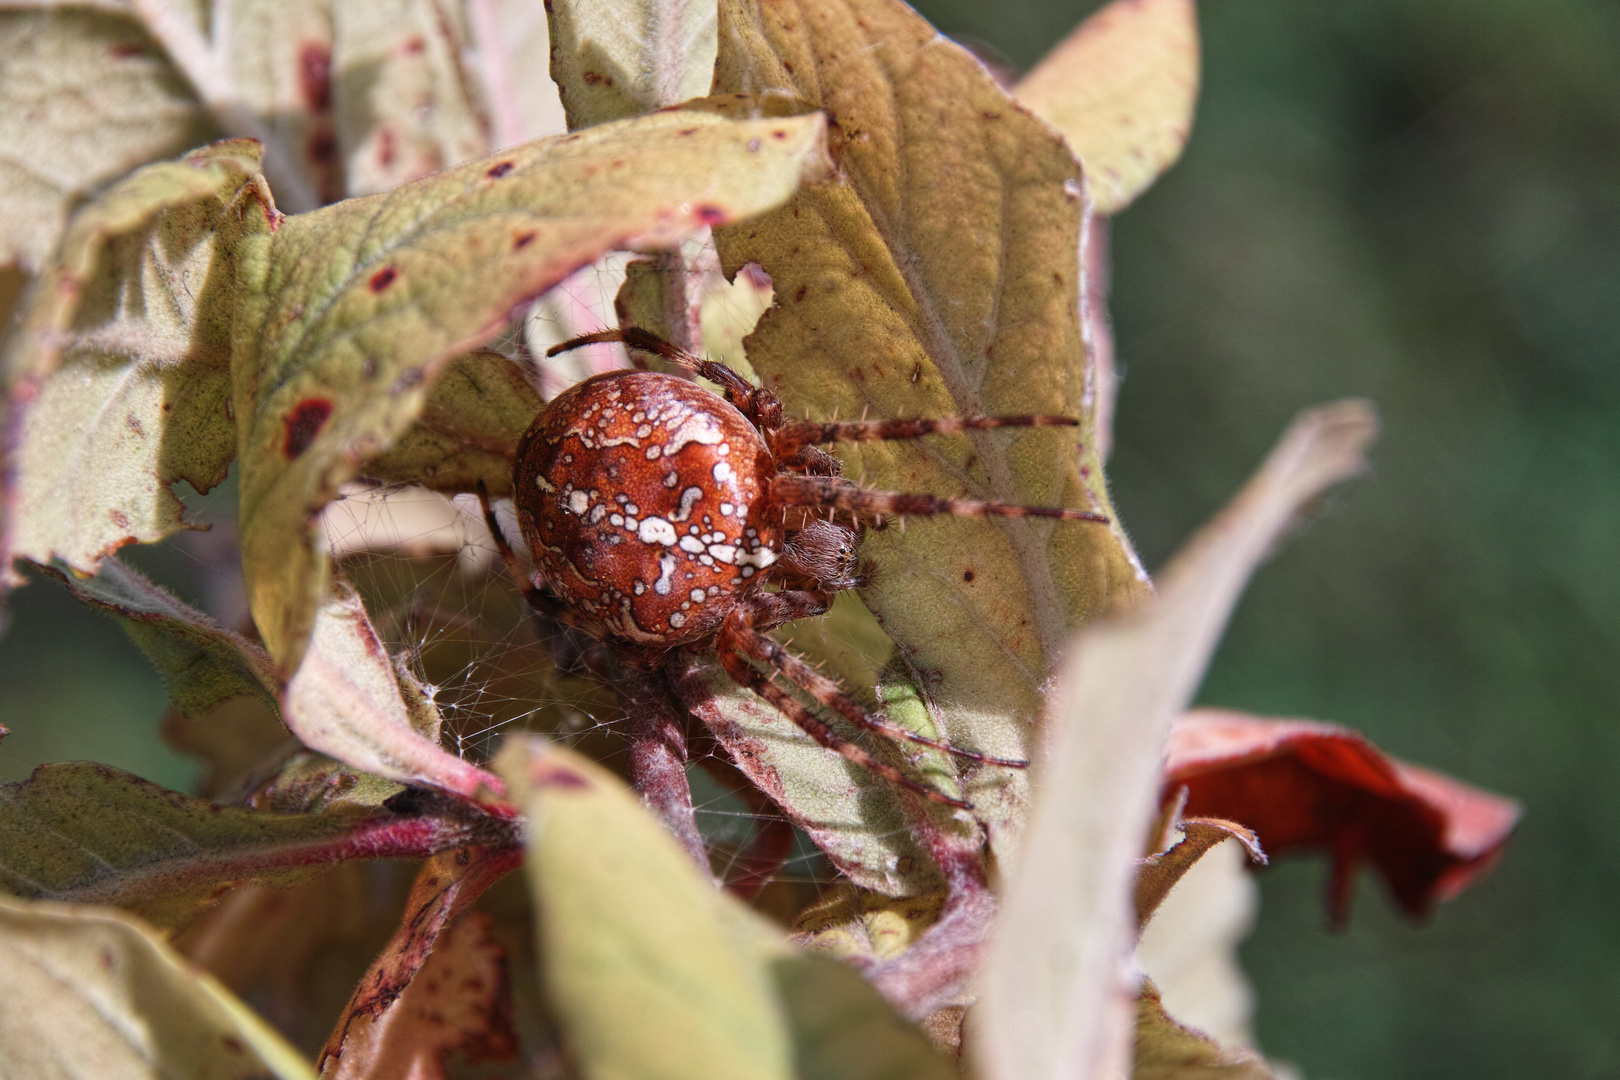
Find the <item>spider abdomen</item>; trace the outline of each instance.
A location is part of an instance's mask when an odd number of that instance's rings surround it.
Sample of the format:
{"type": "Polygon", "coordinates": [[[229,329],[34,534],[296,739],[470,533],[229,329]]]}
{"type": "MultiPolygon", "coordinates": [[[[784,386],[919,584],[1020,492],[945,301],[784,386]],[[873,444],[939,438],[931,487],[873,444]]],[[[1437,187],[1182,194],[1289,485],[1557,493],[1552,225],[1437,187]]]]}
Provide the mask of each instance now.
{"type": "Polygon", "coordinates": [[[775,562],[781,542],[781,516],[767,513],[768,482],[775,470],[769,450],[755,427],[728,402],[691,381],[659,373],[623,371],[594,376],[559,395],[535,420],[518,446],[514,500],[523,534],[542,576],[567,604],[618,636],[641,644],[678,645],[710,637],[757,575],[775,562]]]}

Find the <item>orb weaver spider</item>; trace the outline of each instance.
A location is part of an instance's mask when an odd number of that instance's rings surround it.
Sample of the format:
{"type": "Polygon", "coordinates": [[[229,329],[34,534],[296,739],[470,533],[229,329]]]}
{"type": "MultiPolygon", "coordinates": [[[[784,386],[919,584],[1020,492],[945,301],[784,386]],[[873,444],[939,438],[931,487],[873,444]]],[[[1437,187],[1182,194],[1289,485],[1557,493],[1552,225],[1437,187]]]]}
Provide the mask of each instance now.
{"type": "Polygon", "coordinates": [[[841,737],[776,678],[784,680],[856,727],[991,766],[1025,768],[1026,761],[992,757],[911,731],[869,712],[832,680],[767,635],[790,621],[827,613],[836,592],[860,586],[868,572],[857,563],[858,529],[833,520],[840,511],[852,519],[934,515],[1040,517],[1108,524],[1098,513],[864,489],[841,477],[841,462],[819,446],[1011,427],[1074,426],[1079,421],[1057,415],[831,422],[785,422],[781,400],[721,363],[700,358],[644,330],[629,328],[588,333],[548,349],[548,356],[590,344],[612,341],[654,355],[719,386],[723,397],[680,375],[641,370],[612,371],[589,378],[561,393],[538,415],[518,444],[513,483],[516,515],[542,586],[526,577],[484,498],[484,515],[499,552],[533,607],[606,643],[630,667],[656,671],[673,651],[714,652],[729,678],[758,694],[824,747],[932,801],[966,809],[971,805],[921,782],[841,737]]]}

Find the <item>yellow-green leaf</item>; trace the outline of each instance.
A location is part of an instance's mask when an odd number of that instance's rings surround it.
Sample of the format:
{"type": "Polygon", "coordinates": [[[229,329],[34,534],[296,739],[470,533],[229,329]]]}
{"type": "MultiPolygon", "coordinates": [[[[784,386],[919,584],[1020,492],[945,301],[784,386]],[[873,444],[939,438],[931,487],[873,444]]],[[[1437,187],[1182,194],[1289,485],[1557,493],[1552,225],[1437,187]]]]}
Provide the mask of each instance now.
{"type": "Polygon", "coordinates": [[[853,970],[827,958],[797,955],[765,921],[706,880],[675,841],[621,782],[580,755],[530,738],[509,743],[496,764],[530,821],[527,875],[537,911],[542,972],[574,1060],[589,1079],[659,1077],[669,1080],[943,1080],[956,1074],[917,1029],[902,1019],[853,970]]]}
{"type": "Polygon", "coordinates": [[[1302,414],[1233,502],[1187,543],[1160,577],[1158,596],[1119,619],[1089,628],[1074,641],[1065,660],[1048,714],[1051,745],[1037,780],[1037,797],[1018,858],[1010,865],[1001,916],[982,978],[975,1046],[985,1080],[1055,1080],[1059,1077],[1105,1075],[1128,1057],[1127,996],[1120,977],[1136,931],[1130,896],[1141,848],[1153,815],[1165,742],[1172,722],[1187,707],[1246,580],[1301,510],[1328,488],[1365,467],[1363,451],[1376,433],[1376,418],[1365,402],[1348,401],[1302,414]]]}
{"type": "Polygon", "coordinates": [[[63,580],[72,594],[82,602],[114,617],[156,668],[175,704],[195,718],[234,698],[252,694],[264,703],[275,704],[280,688],[272,662],[263,649],[182,602],[115,557],[104,560],[96,577],[81,579],[56,567],[46,568],[63,580]]]}
{"type": "Polygon", "coordinates": [[[286,220],[276,233],[243,245],[244,287],[254,297],[237,321],[233,365],[241,442],[241,530],[246,578],[254,617],[272,655],[290,671],[302,657],[326,573],[312,520],[342,483],[391,446],[417,418],[440,371],[452,358],[498,335],[516,308],[610,248],[667,246],[712,221],[745,217],[779,204],[826,165],[820,117],[738,123],[695,114],[662,113],[559,138],[537,141],[385,193],[286,220]]]}
{"type": "Polygon", "coordinates": [[[1191,129],[1198,90],[1200,66],[1196,0],[1115,0],[1085,20],[1013,89],[1017,99],[1061,131],[1085,167],[1088,188],[1099,214],[1112,215],[1125,207],[1178,159],[1191,129]]]}
{"type": "Polygon", "coordinates": [[[181,502],[169,487],[182,479],[203,492],[222,480],[237,447],[230,400],[230,328],[237,300],[233,252],[238,238],[264,226],[268,195],[258,174],[260,146],[250,140],[228,140],[196,151],[180,161],[151,165],[132,174],[74,217],[56,258],[37,280],[5,361],[12,424],[21,426],[8,501],[6,567],[17,556],[45,563],[57,557],[77,571],[93,573],[100,559],[125,543],[157,541],[183,526],[181,502]]]}
{"type": "MultiPolygon", "coordinates": [[[[1079,167],[1059,136],[1011,100],[977,61],[896,0],[807,0],[768,4],[724,0],[715,91],[788,95],[828,111],[842,133],[842,183],[804,191],[780,211],[715,232],[726,273],[757,261],[773,281],[776,303],[746,342],[749,362],[794,415],[859,417],[1061,414],[1080,419],[1079,429],[1054,427],[837,447],[848,475],[872,487],[1111,512],[1092,438],[1090,376],[1080,330],[1082,195],[1079,167]]],[[[1071,629],[1142,594],[1146,588],[1121,529],[1093,524],[1015,519],[933,518],[867,535],[862,552],[876,567],[863,599],[895,642],[937,725],[956,745],[1008,758],[1032,754],[1047,675],[1071,629]]],[[[980,769],[962,779],[997,852],[1004,855],[1024,815],[1028,781],[1013,769],[980,769]]],[[[791,800],[848,790],[845,819],[897,798],[892,786],[863,776],[850,785],[842,762],[829,754],[815,772],[780,771],[791,800]]]]}
{"type": "Polygon", "coordinates": [[[314,1070],[279,1034],[213,978],[174,952],[161,936],[135,918],[110,909],[53,903],[17,901],[0,895],[0,964],[7,974],[0,990],[0,1044],[5,1045],[7,1074],[35,1080],[165,1080],[174,1076],[207,1080],[257,1080],[268,1075],[283,1080],[315,1080],[314,1070]]]}
{"type": "Polygon", "coordinates": [[[0,266],[16,260],[31,270],[44,266],[55,249],[72,208],[107,183],[148,162],[168,157],[212,138],[213,124],[160,49],[133,19],[108,11],[52,5],[37,10],[0,10],[0,266]]]}
{"type": "Polygon", "coordinates": [[[717,29],[715,0],[553,0],[547,7],[551,40],[551,74],[558,87],[570,131],[635,116],[707,94],[714,69],[717,29]]]}

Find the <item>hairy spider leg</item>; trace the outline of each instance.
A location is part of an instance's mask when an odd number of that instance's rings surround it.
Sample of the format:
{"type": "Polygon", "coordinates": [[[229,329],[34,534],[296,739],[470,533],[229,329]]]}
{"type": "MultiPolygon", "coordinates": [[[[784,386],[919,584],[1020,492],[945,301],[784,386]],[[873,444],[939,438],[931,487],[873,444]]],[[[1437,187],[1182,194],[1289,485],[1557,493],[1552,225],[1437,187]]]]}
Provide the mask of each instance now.
{"type": "Polygon", "coordinates": [[[762,633],[760,627],[749,625],[737,634],[739,642],[749,657],[767,665],[854,725],[897,740],[909,741],[982,764],[1013,768],[1027,768],[1027,760],[998,758],[955,746],[945,741],[926,736],[871,714],[846,694],[837,682],[821,674],[799,656],[762,633]]]}
{"type": "Polygon", "coordinates": [[[884,778],[932,801],[965,810],[972,809],[972,803],[949,796],[877,759],[862,747],[842,739],[793,695],[772,681],[770,675],[754,667],[748,658],[761,653],[763,662],[772,664],[773,672],[782,670],[772,659],[786,651],[749,625],[744,611],[740,607],[728,617],[719,632],[717,654],[722,666],[733,680],[759,695],[824,747],[884,778]]]}
{"type": "Polygon", "coordinates": [[[729,401],[752,420],[759,421],[760,406],[765,399],[776,405],[777,416],[765,420],[773,428],[780,422],[780,403],[774,395],[755,386],[725,364],[700,357],[644,329],[631,327],[606,329],[582,335],[548,348],[545,354],[550,357],[590,344],[613,342],[660,357],[720,386],[729,401]]]}
{"type": "Polygon", "coordinates": [[[493,542],[509,574],[531,608],[539,612],[590,632],[594,629],[589,626],[583,626],[575,619],[571,618],[561,603],[545,593],[524,572],[505,536],[504,532],[493,510],[485,482],[481,479],[477,481],[476,489],[484,520],[493,542]]]}
{"type": "Polygon", "coordinates": [[[816,507],[880,516],[932,515],[1030,517],[1083,521],[1108,524],[1110,520],[1106,515],[1073,509],[1032,507],[987,501],[940,497],[931,495],[862,489],[843,479],[800,475],[778,475],[771,481],[770,498],[784,506],[816,507]]]}
{"type": "Polygon", "coordinates": [[[779,456],[789,456],[808,446],[845,442],[908,440],[929,435],[1014,427],[1075,427],[1080,421],[1070,417],[1051,415],[1027,415],[1023,416],[993,417],[982,416],[839,422],[796,422],[780,428],[772,438],[772,449],[779,456]]]}

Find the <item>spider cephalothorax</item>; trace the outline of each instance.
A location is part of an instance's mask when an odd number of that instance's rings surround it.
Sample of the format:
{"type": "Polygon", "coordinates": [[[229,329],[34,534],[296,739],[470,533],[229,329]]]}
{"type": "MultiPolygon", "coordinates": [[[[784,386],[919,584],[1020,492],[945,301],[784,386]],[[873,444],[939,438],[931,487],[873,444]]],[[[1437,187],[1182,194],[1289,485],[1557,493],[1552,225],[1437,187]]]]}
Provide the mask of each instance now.
{"type": "MultiPolygon", "coordinates": [[[[671,649],[714,650],[728,675],[767,700],[825,746],[935,801],[964,806],[843,740],[774,677],[779,675],[856,726],[986,763],[1018,767],[1025,763],[988,757],[913,733],[872,714],[765,633],[792,620],[826,613],[834,593],[860,585],[856,529],[830,520],[835,511],[857,523],[877,517],[933,514],[1031,516],[1106,522],[1098,513],[865,490],[839,477],[839,462],[817,444],[908,438],[978,429],[1075,424],[1074,419],[1041,416],[783,423],[783,405],[770,391],[754,386],[723,365],[700,359],[646,332],[632,329],[589,334],[554,348],[553,353],[592,342],[617,341],[664,358],[721,386],[724,399],[682,376],[643,371],[614,371],[585,380],[551,401],[518,444],[513,502],[542,586],[528,589],[531,604],[602,639],[635,667],[656,668],[671,649]]],[[[512,563],[491,515],[492,532],[512,563]]]]}

